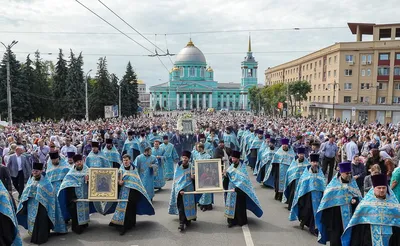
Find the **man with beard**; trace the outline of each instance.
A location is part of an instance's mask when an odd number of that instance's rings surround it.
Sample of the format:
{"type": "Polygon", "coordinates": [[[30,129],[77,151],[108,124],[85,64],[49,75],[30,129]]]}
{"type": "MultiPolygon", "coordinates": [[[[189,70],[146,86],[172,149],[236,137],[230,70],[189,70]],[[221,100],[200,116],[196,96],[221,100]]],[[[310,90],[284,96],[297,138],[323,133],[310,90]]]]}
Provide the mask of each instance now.
{"type": "Polygon", "coordinates": [[[269,171],[273,174],[274,178],[275,200],[282,201],[284,188],[285,184],[286,173],[290,165],[295,158],[295,154],[293,150],[289,145],[289,139],[285,138],[281,138],[281,146],[274,155],[272,161],[272,166],[269,167],[273,170],[269,171]]]}
{"type": "Polygon", "coordinates": [[[67,228],[65,222],[69,217],[67,213],[66,200],[66,193],[62,192],[59,196],[58,193],[62,182],[67,173],[69,172],[70,168],[69,164],[64,159],[60,158],[59,153],[57,152],[49,152],[50,159],[47,164],[47,169],[46,176],[49,180],[54,188],[55,204],[55,223],[53,231],[57,233],[68,233],[67,228]]]}
{"type": "Polygon", "coordinates": [[[87,157],[85,161],[85,165],[89,168],[111,168],[112,166],[111,164],[103,153],[99,151],[99,142],[92,142],[92,150],[87,157]]]}
{"type": "Polygon", "coordinates": [[[72,168],[74,164],[73,157],[75,154],[74,152],[67,152],[67,161],[70,167],[71,168],[72,168]]]}
{"type": "Polygon", "coordinates": [[[247,224],[247,217],[246,208],[253,212],[256,216],[260,218],[263,213],[262,209],[250,180],[247,173],[246,166],[240,160],[240,152],[236,151],[232,151],[232,162],[228,169],[224,172],[224,176],[223,185],[225,190],[234,190],[234,192],[228,192],[226,196],[225,205],[225,217],[227,217],[228,226],[229,228],[237,225],[242,226],[247,224]]]}
{"type": "Polygon", "coordinates": [[[232,132],[232,128],[230,126],[228,127],[227,127],[224,133],[222,138],[225,142],[225,145],[233,150],[238,150],[239,148],[239,144],[237,140],[237,138],[234,132],[232,132]]]}
{"type": "Polygon", "coordinates": [[[43,163],[33,163],[32,176],[29,180],[23,192],[18,206],[17,213],[18,223],[26,229],[31,237],[31,243],[38,244],[42,244],[47,242],[50,234],[50,230],[54,228],[55,222],[55,201],[54,188],[46,176],[42,176],[43,168],[43,163]]]}
{"type": "Polygon", "coordinates": [[[164,136],[163,139],[163,143],[160,147],[164,150],[164,155],[165,159],[164,166],[164,171],[165,179],[167,180],[171,180],[173,179],[174,169],[174,164],[179,160],[179,156],[177,151],[172,143],[169,143],[168,136],[164,136]]]}
{"type": "Polygon", "coordinates": [[[224,166],[228,167],[229,163],[229,158],[232,152],[233,151],[229,148],[225,146],[225,144],[224,140],[220,140],[218,144],[218,146],[215,150],[213,158],[216,159],[221,159],[222,162],[224,166]]]}
{"type": "Polygon", "coordinates": [[[292,204],[294,196],[298,183],[298,181],[303,173],[304,170],[310,165],[309,161],[305,157],[305,148],[303,147],[298,147],[297,150],[297,156],[298,156],[297,160],[293,160],[291,164],[288,169],[285,180],[285,187],[284,194],[282,202],[284,203],[288,202],[288,209],[290,212],[292,204]]]}
{"type": "Polygon", "coordinates": [[[261,145],[257,152],[257,155],[255,167],[253,171],[253,175],[257,176],[259,172],[262,158],[262,155],[265,149],[267,149],[269,146],[270,138],[271,140],[270,134],[266,134],[264,137],[264,140],[261,145]]]}
{"type": "Polygon", "coordinates": [[[102,152],[109,162],[110,163],[112,163],[112,167],[115,168],[119,168],[121,164],[121,161],[120,154],[116,148],[113,144],[113,139],[106,139],[106,145],[103,149],[102,152]]]}
{"type": "Polygon", "coordinates": [[[263,130],[256,130],[255,135],[256,135],[251,142],[249,146],[249,148],[246,155],[248,164],[251,168],[253,171],[254,169],[256,164],[258,152],[264,140],[263,130]]]}
{"type": "Polygon", "coordinates": [[[298,182],[298,186],[295,193],[292,206],[290,213],[289,220],[292,221],[299,220],[302,231],[306,225],[309,229],[310,233],[316,236],[318,235],[318,231],[315,224],[315,217],[322,198],[325,187],[325,177],[319,165],[319,154],[311,154],[310,157],[311,166],[310,166],[305,169],[298,182]]]}
{"type": "Polygon", "coordinates": [[[64,178],[57,196],[60,196],[64,190],[66,193],[66,203],[68,211],[71,217],[72,222],[72,226],[71,228],[74,233],[80,234],[88,227],[89,219],[89,207],[90,203],[82,201],[77,201],[77,199],[88,199],[88,182],[89,178],[88,174],[89,168],[82,162],[82,155],[75,155],[73,158],[74,162],[74,166],[67,174],[64,178]]]}
{"type": "Polygon", "coordinates": [[[131,156],[132,160],[136,159],[137,156],[140,155],[139,145],[135,136],[133,135],[135,135],[133,131],[128,131],[128,137],[125,142],[123,147],[122,154],[129,154],[127,155],[131,156]]]}
{"type": "Polygon", "coordinates": [[[262,185],[267,186],[274,188],[274,178],[272,173],[271,172],[272,168],[271,167],[271,162],[276,151],[276,146],[275,148],[276,140],[272,137],[269,142],[268,147],[264,149],[264,150],[261,154],[259,171],[258,172],[256,180],[262,185]]]}
{"type": "Polygon", "coordinates": [[[378,174],[371,177],[374,188],[369,191],[357,207],[346,229],[341,238],[343,246],[376,246],[380,245],[389,246],[396,246],[400,245],[400,217],[398,216],[400,209],[400,205],[393,192],[387,187],[387,178],[386,174],[378,174]]]}
{"type": "Polygon", "coordinates": [[[192,220],[197,220],[197,215],[195,198],[195,194],[185,194],[185,192],[193,192],[195,187],[194,180],[194,176],[192,173],[192,168],[189,161],[192,154],[188,151],[183,151],[182,157],[175,170],[174,177],[170,199],[169,206],[169,214],[174,215],[179,215],[179,225],[178,229],[181,233],[185,230],[185,226],[190,226],[192,220]]]}
{"type": "Polygon", "coordinates": [[[138,173],[134,165],[131,165],[131,160],[129,155],[123,155],[123,164],[119,170],[119,199],[124,200],[119,202],[118,203],[117,208],[110,223],[110,226],[116,226],[120,233],[120,235],[124,235],[126,231],[134,227],[136,223],[136,215],[154,215],[155,212],[149,197],[142,183],[138,173]]]}
{"type": "Polygon", "coordinates": [[[339,163],[340,172],[336,178],[335,176],[327,186],[317,212],[315,221],[319,232],[318,242],[325,245],[328,240],[331,246],[341,246],[341,236],[346,228],[357,205],[362,196],[356,182],[352,177],[351,168],[351,163],[349,162],[339,163]]]}
{"type": "Polygon", "coordinates": [[[22,241],[20,237],[18,226],[18,222],[15,214],[14,205],[11,195],[5,187],[1,181],[0,183],[0,205],[1,203],[0,210],[0,245],[9,246],[22,246],[22,241]]]}
{"type": "Polygon", "coordinates": [[[135,160],[133,164],[136,167],[139,174],[142,182],[150,199],[152,200],[154,196],[154,175],[157,175],[157,157],[153,156],[151,151],[151,147],[147,147],[144,151],[144,153],[138,156],[135,160]]]}
{"type": "Polygon", "coordinates": [[[143,154],[144,153],[145,149],[150,147],[151,149],[151,146],[146,136],[146,132],[144,131],[143,130],[140,134],[140,136],[138,140],[138,143],[140,154],[143,154]]]}
{"type": "MultiPolygon", "coordinates": [[[[212,205],[214,200],[213,199],[214,197],[212,193],[205,193],[203,194],[202,194],[199,201],[200,209],[204,212],[208,210],[212,210],[213,209],[212,205]]],[[[194,163],[196,166],[196,160],[204,160],[211,159],[211,156],[205,151],[205,147],[201,142],[198,146],[198,154],[194,157],[193,158],[194,163]]]]}
{"type": "Polygon", "coordinates": [[[154,176],[154,188],[157,189],[161,190],[165,185],[166,183],[164,175],[164,167],[165,159],[164,155],[165,155],[164,149],[160,147],[160,140],[156,139],[155,141],[154,139],[154,146],[151,151],[152,151],[152,155],[154,155],[157,159],[157,164],[158,166],[157,171],[157,175],[154,176]]]}

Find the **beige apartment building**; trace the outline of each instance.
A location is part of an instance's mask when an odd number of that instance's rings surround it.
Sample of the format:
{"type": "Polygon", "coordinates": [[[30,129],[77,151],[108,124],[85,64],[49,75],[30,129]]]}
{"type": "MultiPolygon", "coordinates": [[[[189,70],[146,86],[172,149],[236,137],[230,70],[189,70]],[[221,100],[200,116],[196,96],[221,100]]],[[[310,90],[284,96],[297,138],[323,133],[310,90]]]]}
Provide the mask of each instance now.
{"type": "Polygon", "coordinates": [[[277,66],[268,68],[265,72],[265,81],[267,86],[278,83],[289,83],[300,80],[310,81],[313,90],[308,96],[308,100],[303,102],[301,106],[303,116],[312,116],[319,119],[325,119],[338,118],[342,121],[348,120],[360,122],[372,122],[378,120],[381,124],[391,122],[396,123],[400,122],[400,24],[348,23],[350,30],[356,37],[356,42],[340,42],[302,57],[277,66]],[[372,41],[362,41],[364,35],[372,35],[372,41]]]}

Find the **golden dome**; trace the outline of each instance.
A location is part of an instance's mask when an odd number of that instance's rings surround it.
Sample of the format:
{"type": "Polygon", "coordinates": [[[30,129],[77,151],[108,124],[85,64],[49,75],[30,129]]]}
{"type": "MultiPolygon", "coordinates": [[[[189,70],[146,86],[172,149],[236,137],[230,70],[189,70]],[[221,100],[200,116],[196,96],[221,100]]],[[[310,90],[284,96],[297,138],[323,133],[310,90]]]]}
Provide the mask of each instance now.
{"type": "Polygon", "coordinates": [[[207,69],[207,72],[213,72],[213,70],[210,65],[207,69]]]}
{"type": "Polygon", "coordinates": [[[176,67],[173,67],[172,71],[179,71],[179,68],[175,66],[176,67]]]}
{"type": "Polygon", "coordinates": [[[144,81],[142,80],[137,80],[137,84],[144,84],[144,81]]]}
{"type": "Polygon", "coordinates": [[[194,47],[195,46],[191,39],[190,40],[186,46],[187,48],[189,46],[194,47]]]}

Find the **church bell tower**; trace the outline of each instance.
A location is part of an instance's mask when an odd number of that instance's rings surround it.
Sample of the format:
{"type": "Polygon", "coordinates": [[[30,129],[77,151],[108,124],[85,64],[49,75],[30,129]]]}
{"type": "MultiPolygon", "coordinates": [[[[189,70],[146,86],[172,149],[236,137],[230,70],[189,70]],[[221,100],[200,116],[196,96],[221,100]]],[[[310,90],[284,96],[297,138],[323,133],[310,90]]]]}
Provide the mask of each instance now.
{"type": "Polygon", "coordinates": [[[248,46],[248,50],[247,55],[241,63],[242,74],[241,83],[241,87],[244,88],[249,88],[257,85],[257,75],[258,63],[253,56],[253,54],[251,48],[251,37],[249,36],[248,46]]]}

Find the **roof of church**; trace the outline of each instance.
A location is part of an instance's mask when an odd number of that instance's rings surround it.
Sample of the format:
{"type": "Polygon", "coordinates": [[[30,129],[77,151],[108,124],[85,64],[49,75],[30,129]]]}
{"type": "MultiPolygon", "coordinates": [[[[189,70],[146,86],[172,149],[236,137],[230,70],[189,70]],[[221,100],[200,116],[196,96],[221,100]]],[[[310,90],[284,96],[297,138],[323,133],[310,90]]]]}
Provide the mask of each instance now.
{"type": "Polygon", "coordinates": [[[191,39],[190,39],[189,43],[178,53],[175,60],[175,64],[190,63],[202,63],[200,64],[206,63],[206,59],[202,51],[195,46],[191,39]]]}
{"type": "Polygon", "coordinates": [[[232,82],[228,83],[218,83],[218,88],[223,89],[240,89],[241,85],[240,83],[235,83],[232,82]]]}

